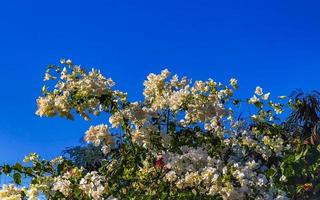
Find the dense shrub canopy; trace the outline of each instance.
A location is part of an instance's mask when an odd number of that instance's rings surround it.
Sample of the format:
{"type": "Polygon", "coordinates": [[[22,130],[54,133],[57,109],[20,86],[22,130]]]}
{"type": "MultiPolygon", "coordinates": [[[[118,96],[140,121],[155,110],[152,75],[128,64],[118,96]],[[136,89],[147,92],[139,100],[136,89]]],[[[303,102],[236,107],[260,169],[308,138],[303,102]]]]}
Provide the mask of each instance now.
{"type": "Polygon", "coordinates": [[[204,81],[192,81],[186,77],[180,78],[163,69],[160,74],[149,74],[144,84],[143,101],[128,102],[127,93],[113,89],[115,84],[111,78],[107,78],[94,68],[89,72],[68,60],[61,60],[61,65],[50,65],[45,75],[45,85],[42,90],[44,94],[37,99],[38,109],[35,113],[42,117],[60,116],[71,120],[78,114],[88,121],[92,115],[99,116],[100,113],[107,113],[109,117],[104,124],[92,125],[85,133],[84,139],[93,146],[101,148],[98,170],[78,163],[85,162],[80,159],[77,164],[61,157],[48,161],[40,159],[38,155],[33,153],[25,158],[25,164],[3,165],[1,172],[14,178],[16,184],[4,185],[0,191],[0,199],[36,199],[40,196],[44,196],[48,199],[221,199],[267,199],[311,198],[317,194],[320,187],[319,170],[320,161],[317,137],[317,125],[313,124],[313,131],[309,143],[294,132],[301,130],[289,128],[279,116],[285,109],[292,110],[299,108],[295,100],[288,100],[284,96],[272,98],[271,93],[265,93],[261,87],[257,87],[252,97],[245,100],[237,99],[233,94],[238,88],[237,79],[232,79],[225,85],[211,79],[204,81]],[[23,177],[30,177],[32,181],[25,187],[18,187],[23,177]]]}

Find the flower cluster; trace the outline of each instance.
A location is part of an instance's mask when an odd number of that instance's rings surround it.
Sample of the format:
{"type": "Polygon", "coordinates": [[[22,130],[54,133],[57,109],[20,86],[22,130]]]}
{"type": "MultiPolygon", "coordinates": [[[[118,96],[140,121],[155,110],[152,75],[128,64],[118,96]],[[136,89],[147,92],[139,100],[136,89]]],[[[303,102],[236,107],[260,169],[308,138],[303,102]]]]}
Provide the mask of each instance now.
{"type": "Polygon", "coordinates": [[[87,173],[85,177],[81,179],[79,188],[83,191],[92,199],[97,200],[102,199],[103,195],[105,189],[103,185],[104,177],[100,176],[97,172],[93,171],[94,172],[87,173]]]}
{"type": "MultiPolygon", "coordinates": [[[[35,113],[40,116],[54,116],[58,114],[63,117],[67,117],[69,119],[73,119],[72,109],[73,109],[79,113],[83,117],[87,120],[89,120],[88,112],[97,115],[106,108],[102,104],[107,96],[113,96],[111,89],[114,85],[114,83],[111,78],[106,78],[101,74],[99,70],[93,69],[88,73],[79,66],[73,65],[70,60],[66,61],[62,60],[60,64],[64,65],[62,71],[60,66],[49,66],[45,76],[45,81],[56,80],[56,77],[49,73],[56,73],[61,77],[57,81],[52,92],[47,91],[47,86],[43,87],[44,96],[37,98],[38,111],[35,113]]],[[[122,93],[117,96],[125,96],[122,93]]]]}
{"type": "Polygon", "coordinates": [[[5,200],[18,200],[22,199],[22,190],[15,187],[14,184],[9,184],[11,185],[3,185],[1,190],[0,191],[0,199],[5,200]]]}
{"type": "MultiPolygon", "coordinates": [[[[228,86],[210,79],[203,81],[192,81],[186,77],[179,78],[178,75],[172,75],[167,69],[158,74],[149,74],[144,84],[143,101],[128,102],[126,93],[112,89],[114,83],[111,78],[106,78],[97,70],[93,70],[89,73],[69,60],[62,60],[63,68],[51,65],[45,76],[45,81],[56,80],[55,89],[49,92],[45,86],[43,90],[44,95],[37,100],[38,106],[37,114],[41,116],[53,116],[58,115],[72,119],[75,112],[90,120],[90,114],[97,115],[101,112],[106,112],[109,116],[109,123],[90,127],[84,138],[86,142],[99,146],[106,156],[99,164],[97,169],[80,169],[70,161],[60,158],[49,161],[42,161],[36,153],[26,157],[24,161],[34,163],[26,167],[19,165],[3,167],[5,173],[11,175],[18,180],[22,178],[17,174],[22,173],[31,177],[33,183],[27,188],[19,189],[13,186],[3,186],[0,192],[0,199],[35,199],[40,193],[50,198],[63,199],[112,199],[116,198],[177,199],[215,199],[234,200],[238,199],[283,200],[293,196],[290,188],[280,184],[288,181],[294,172],[292,167],[288,169],[282,167],[296,162],[307,153],[308,149],[295,156],[291,156],[290,148],[300,145],[278,120],[278,114],[282,113],[285,107],[284,103],[271,101],[271,93],[265,93],[261,87],[256,87],[254,95],[246,101],[255,110],[246,118],[236,117],[239,112],[237,105],[246,103],[235,98],[234,93],[239,88],[237,79],[231,78],[228,86]]],[[[314,187],[309,183],[301,189],[314,187]]],[[[316,171],[318,165],[313,165],[316,171]]]]}
{"type": "MultiPolygon", "coordinates": [[[[217,83],[211,79],[207,81],[197,81],[192,85],[190,85],[191,82],[184,76],[180,81],[177,75],[172,76],[171,80],[168,80],[170,76],[170,72],[167,70],[163,70],[160,75],[152,74],[148,75],[147,79],[144,83],[145,88],[143,93],[145,97],[144,104],[149,108],[145,108],[146,111],[150,109],[154,112],[158,113],[163,110],[170,110],[173,114],[177,114],[177,112],[184,112],[184,118],[181,122],[184,124],[192,124],[200,122],[204,123],[207,130],[215,129],[219,127],[219,120],[226,116],[227,112],[223,104],[226,101],[233,95],[233,90],[225,86],[223,87],[221,83],[217,83]]],[[[230,81],[233,88],[237,88],[237,81],[234,78],[230,81]]]]}
{"type": "Polygon", "coordinates": [[[114,139],[110,133],[110,132],[107,125],[101,124],[102,125],[95,126],[91,126],[87,132],[86,130],[85,137],[85,141],[90,142],[91,142],[96,146],[102,145],[102,149],[104,153],[104,154],[108,154],[114,146],[114,139]]]}
{"type": "Polygon", "coordinates": [[[71,187],[70,189],[71,183],[69,179],[68,181],[68,177],[63,176],[59,176],[54,178],[54,182],[52,190],[54,191],[58,191],[62,193],[65,197],[68,197],[71,192],[71,187]]]}

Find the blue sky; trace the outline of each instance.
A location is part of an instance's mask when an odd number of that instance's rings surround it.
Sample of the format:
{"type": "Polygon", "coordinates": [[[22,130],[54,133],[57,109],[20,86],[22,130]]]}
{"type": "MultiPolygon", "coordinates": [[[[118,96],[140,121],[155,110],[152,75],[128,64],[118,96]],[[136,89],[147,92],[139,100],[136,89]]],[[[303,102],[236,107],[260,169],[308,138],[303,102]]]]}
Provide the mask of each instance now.
{"type": "Polygon", "coordinates": [[[141,99],[142,83],[149,72],[157,72],[166,67],[176,74],[191,76],[194,80],[212,78],[226,83],[232,76],[238,78],[241,89],[238,94],[243,97],[249,97],[257,84],[275,95],[288,94],[296,88],[308,90],[320,88],[319,76],[320,70],[320,14],[318,1],[221,1],[177,1],[173,0],[151,1],[123,1],[115,0],[93,1],[24,1],[2,0],[0,4],[0,76],[1,92],[0,105],[2,106],[0,118],[0,163],[20,161],[28,152],[37,152],[47,158],[58,155],[65,147],[78,144],[82,135],[91,124],[80,119],[71,122],[60,118],[48,119],[35,116],[36,105],[35,101],[40,92],[45,67],[49,64],[58,62],[60,58],[71,58],[75,63],[90,67],[99,67],[106,76],[111,76],[117,83],[117,88],[128,92],[132,99],[141,99]]]}

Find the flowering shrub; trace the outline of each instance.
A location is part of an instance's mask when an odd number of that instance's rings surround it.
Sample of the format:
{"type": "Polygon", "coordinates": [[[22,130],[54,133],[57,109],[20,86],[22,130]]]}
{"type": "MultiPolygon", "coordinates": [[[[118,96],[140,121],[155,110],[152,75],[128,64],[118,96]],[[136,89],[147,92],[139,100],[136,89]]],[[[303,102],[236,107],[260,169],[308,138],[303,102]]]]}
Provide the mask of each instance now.
{"type": "Polygon", "coordinates": [[[277,103],[270,99],[270,93],[264,93],[261,87],[257,87],[252,97],[244,101],[235,98],[234,93],[239,87],[236,79],[231,79],[229,84],[224,85],[211,79],[204,81],[192,81],[185,77],[172,76],[168,70],[164,70],[159,74],[149,74],[144,84],[144,101],[129,102],[126,93],[113,89],[115,83],[109,78],[104,77],[98,70],[93,69],[89,72],[67,60],[62,60],[60,66],[50,65],[45,75],[45,84],[42,95],[37,101],[38,108],[36,115],[48,117],[60,116],[72,120],[77,113],[86,120],[90,120],[91,115],[98,115],[104,111],[109,117],[104,124],[91,126],[85,134],[84,139],[95,146],[100,147],[105,156],[99,169],[95,171],[81,167],[76,167],[72,162],[61,157],[48,161],[40,159],[37,154],[31,154],[24,159],[27,164],[3,165],[0,172],[12,176],[16,184],[4,185],[0,191],[0,199],[37,199],[40,194],[48,199],[218,199],[264,199],[274,199],[281,200],[299,197],[306,197],[317,193],[320,188],[319,168],[320,164],[319,147],[314,144],[304,144],[302,140],[287,130],[278,116],[286,109],[291,109],[295,104],[291,101],[282,100],[286,97],[279,97],[277,103]],[[242,118],[238,117],[242,105],[248,105],[253,113],[242,118]],[[23,177],[31,177],[31,183],[25,187],[18,187],[23,177]]]}

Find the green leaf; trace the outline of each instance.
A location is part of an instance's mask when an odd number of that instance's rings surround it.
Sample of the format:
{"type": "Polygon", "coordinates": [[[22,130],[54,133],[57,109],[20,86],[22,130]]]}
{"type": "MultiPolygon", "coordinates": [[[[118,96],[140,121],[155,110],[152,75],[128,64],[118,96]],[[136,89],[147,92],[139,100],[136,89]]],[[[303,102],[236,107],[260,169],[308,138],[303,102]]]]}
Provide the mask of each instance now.
{"type": "Polygon", "coordinates": [[[4,165],[3,170],[2,169],[3,173],[5,173],[7,175],[9,175],[11,173],[12,169],[9,165],[5,164],[7,165],[4,165]]]}
{"type": "Polygon", "coordinates": [[[295,155],[295,162],[299,161],[302,157],[304,154],[304,153],[302,150],[299,154],[295,155]]]}
{"type": "Polygon", "coordinates": [[[320,191],[320,183],[315,186],[315,191],[320,191]]]}
{"type": "Polygon", "coordinates": [[[268,169],[266,173],[268,177],[272,177],[276,174],[276,170],[271,168],[269,170],[268,169]]]}
{"type": "Polygon", "coordinates": [[[20,185],[21,183],[21,174],[19,173],[14,173],[13,178],[15,183],[20,185]]]}
{"type": "Polygon", "coordinates": [[[17,170],[21,171],[23,167],[22,166],[20,163],[16,163],[14,166],[14,169],[17,170]]]}
{"type": "Polygon", "coordinates": [[[288,165],[288,166],[284,168],[284,175],[287,177],[294,176],[295,175],[295,171],[291,165],[288,165]]]}
{"type": "Polygon", "coordinates": [[[303,185],[298,185],[296,188],[296,192],[299,193],[300,193],[303,188],[303,185]]]}
{"type": "Polygon", "coordinates": [[[304,152],[303,151],[303,156],[306,156],[310,148],[310,146],[308,145],[306,145],[306,148],[304,152]]]}
{"type": "Polygon", "coordinates": [[[295,162],[295,156],[293,155],[289,155],[289,156],[285,158],[284,163],[288,164],[294,162],[295,162]]]}

